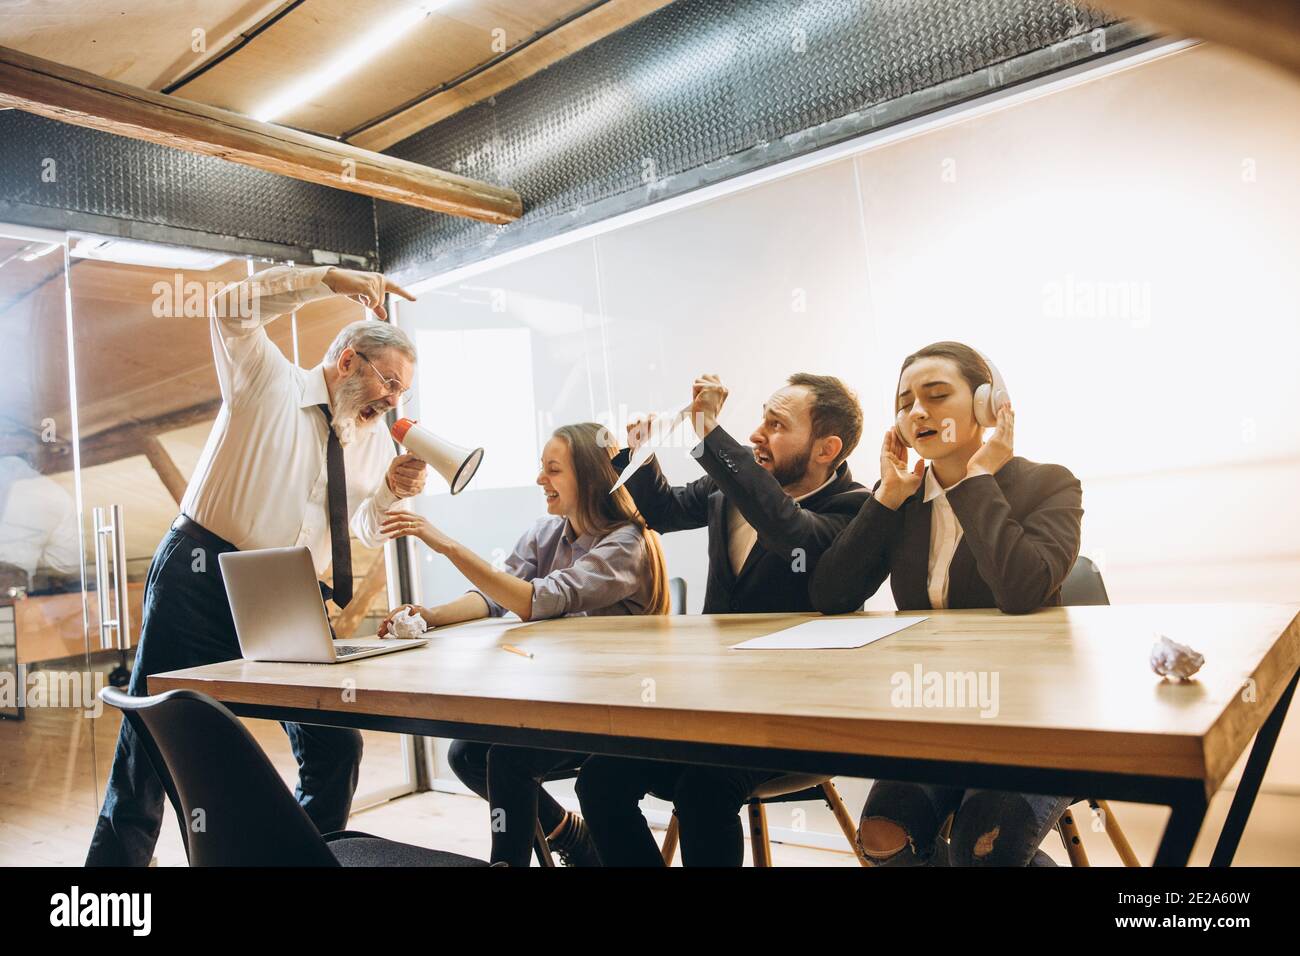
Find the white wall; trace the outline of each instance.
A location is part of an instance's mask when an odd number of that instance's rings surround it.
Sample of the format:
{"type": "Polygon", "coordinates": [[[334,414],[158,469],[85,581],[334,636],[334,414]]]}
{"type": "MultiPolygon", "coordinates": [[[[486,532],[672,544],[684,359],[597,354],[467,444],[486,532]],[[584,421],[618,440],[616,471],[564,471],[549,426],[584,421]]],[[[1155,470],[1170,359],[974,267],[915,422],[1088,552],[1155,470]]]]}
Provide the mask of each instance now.
{"type": "MultiPolygon", "coordinates": [[[[679,407],[695,374],[716,371],[733,390],[722,423],[740,437],[754,427],[762,400],[796,369],[838,374],[860,390],[867,419],[866,435],[850,466],[863,482],[874,481],[879,436],[891,421],[891,396],[901,357],[931,340],[955,337],[988,352],[1007,379],[1017,407],[1017,453],[1070,466],[1084,483],[1084,551],[1101,562],[1112,601],[1295,601],[1300,594],[1300,515],[1290,493],[1300,485],[1300,378],[1295,371],[1300,335],[1300,187],[1300,84],[1200,47],[720,198],[565,245],[428,291],[401,316],[414,329],[521,329],[531,348],[532,389],[522,391],[488,361],[469,370],[475,385],[460,403],[430,405],[430,423],[454,439],[494,447],[490,416],[472,415],[480,434],[457,434],[466,403],[481,403],[501,419],[529,415],[543,440],[551,425],[585,418],[622,423],[629,411],[679,407]]],[[[541,505],[532,469],[519,466],[515,487],[469,490],[456,501],[428,495],[421,507],[485,554],[504,554],[541,505]]],[[[665,538],[670,573],[688,579],[692,612],[701,608],[706,560],[703,530],[665,538]]],[[[1300,734],[1292,717],[1265,786],[1300,788],[1300,734]]],[[[444,563],[423,564],[425,600],[443,600],[464,586],[444,563]]],[[[661,458],[671,480],[686,481],[701,473],[684,444],[661,458]]],[[[438,396],[437,380],[458,356],[423,355],[420,392],[438,396]]],[[[809,812],[808,828],[839,838],[830,815],[809,812]]],[[[844,781],[845,798],[856,812],[866,785],[844,781]]],[[[789,808],[775,807],[773,827],[788,824],[789,808]]],[[[867,606],[893,607],[886,587],[867,606]]]]}

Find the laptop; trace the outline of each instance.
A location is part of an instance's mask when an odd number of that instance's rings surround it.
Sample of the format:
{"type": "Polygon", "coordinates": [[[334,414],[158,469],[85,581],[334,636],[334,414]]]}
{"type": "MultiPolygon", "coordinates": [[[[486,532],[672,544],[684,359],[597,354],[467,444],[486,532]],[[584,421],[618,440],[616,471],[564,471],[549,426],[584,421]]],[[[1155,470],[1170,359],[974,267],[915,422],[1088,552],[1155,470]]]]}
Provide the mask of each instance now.
{"type": "Polygon", "coordinates": [[[309,550],[302,546],[221,553],[219,560],[243,658],[254,661],[340,663],[427,645],[427,639],[383,639],[376,637],[334,641],[309,550]]]}

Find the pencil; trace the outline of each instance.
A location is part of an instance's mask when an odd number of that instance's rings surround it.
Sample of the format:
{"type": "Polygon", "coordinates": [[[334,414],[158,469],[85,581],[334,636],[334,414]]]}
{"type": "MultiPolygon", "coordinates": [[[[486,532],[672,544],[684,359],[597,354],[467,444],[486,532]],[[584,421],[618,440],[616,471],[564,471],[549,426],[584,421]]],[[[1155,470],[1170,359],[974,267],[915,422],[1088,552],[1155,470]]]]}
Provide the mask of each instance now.
{"type": "Polygon", "coordinates": [[[535,656],[533,653],[522,649],[516,646],[507,644],[501,646],[503,650],[531,659],[535,656]]]}

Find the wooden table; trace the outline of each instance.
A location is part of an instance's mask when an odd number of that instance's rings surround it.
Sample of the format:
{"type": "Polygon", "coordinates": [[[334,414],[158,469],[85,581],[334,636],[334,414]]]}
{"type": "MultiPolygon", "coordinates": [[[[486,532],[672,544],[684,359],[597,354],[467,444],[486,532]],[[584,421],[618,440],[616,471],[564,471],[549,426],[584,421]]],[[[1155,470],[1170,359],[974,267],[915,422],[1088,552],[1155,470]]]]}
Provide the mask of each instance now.
{"type": "Polygon", "coordinates": [[[1215,604],[1054,608],[1019,617],[986,610],[928,612],[929,620],[862,648],[845,650],[732,651],[730,645],[819,616],[776,614],[559,619],[528,624],[490,619],[443,630],[424,648],[338,665],[261,663],[238,660],[154,675],[148,681],[150,693],[185,688],[205,692],[244,716],[711,764],[902,780],[1163,804],[1173,808],[1154,862],[1185,866],[1212,797],[1254,735],[1259,734],[1213,857],[1213,865],[1230,864],[1293,693],[1300,664],[1300,605],[1215,604]],[[1153,675],[1147,658],[1157,632],[1196,648],[1207,660],[1196,681],[1178,686],[1153,675]],[[924,689],[933,673],[951,690],[943,700],[907,691],[909,681],[924,689]],[[982,706],[976,697],[982,676],[994,706],[982,706]],[[531,659],[501,650],[507,642],[533,652],[531,659]]]}

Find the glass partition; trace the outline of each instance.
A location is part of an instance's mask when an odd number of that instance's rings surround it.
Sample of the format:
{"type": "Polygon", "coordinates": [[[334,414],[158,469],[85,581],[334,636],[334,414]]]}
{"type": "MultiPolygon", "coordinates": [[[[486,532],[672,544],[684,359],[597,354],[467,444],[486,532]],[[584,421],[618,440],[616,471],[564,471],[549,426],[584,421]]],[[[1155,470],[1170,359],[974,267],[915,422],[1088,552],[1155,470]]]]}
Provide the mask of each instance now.
{"type": "Polygon", "coordinates": [[[98,809],[94,739],[101,722],[96,694],[105,676],[94,663],[87,637],[87,623],[98,623],[94,606],[84,600],[76,417],[69,336],[66,248],[63,235],[0,224],[0,331],[6,346],[5,372],[0,378],[0,865],[78,865],[83,861],[98,809]]]}

